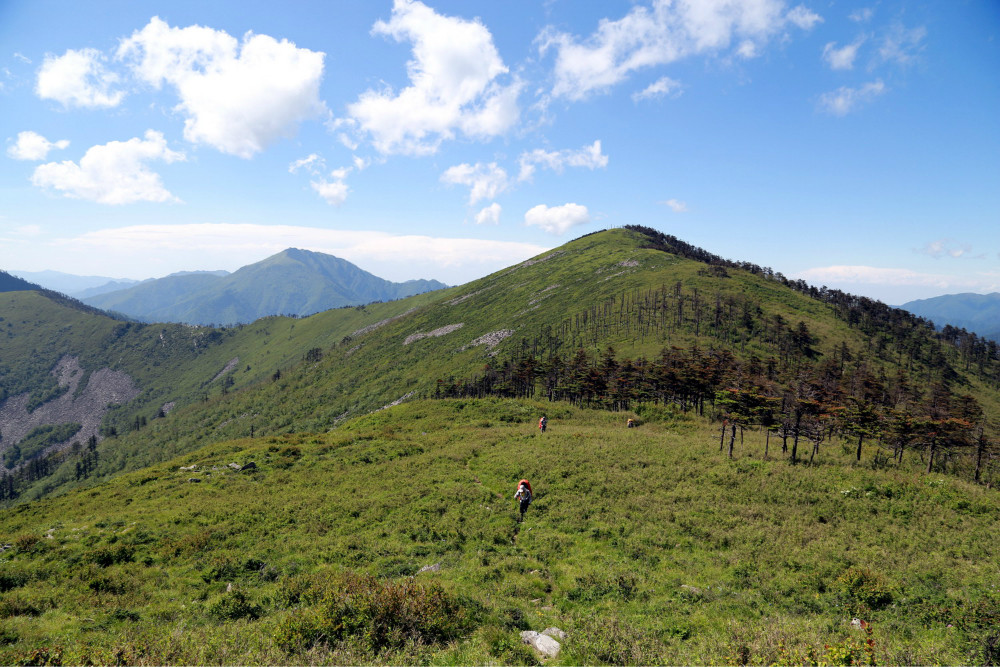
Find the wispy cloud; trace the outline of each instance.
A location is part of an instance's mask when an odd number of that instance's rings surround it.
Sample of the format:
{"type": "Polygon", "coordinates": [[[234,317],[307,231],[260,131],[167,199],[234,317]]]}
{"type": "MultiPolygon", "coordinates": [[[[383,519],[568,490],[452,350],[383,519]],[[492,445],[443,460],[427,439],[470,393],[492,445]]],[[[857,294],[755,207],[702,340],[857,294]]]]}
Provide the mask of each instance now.
{"type": "Polygon", "coordinates": [[[836,90],[821,95],[819,102],[820,109],[835,116],[843,116],[868,103],[885,92],[886,88],[882,80],[878,79],[856,88],[845,86],[841,87],[836,90]]]}
{"type": "Polygon", "coordinates": [[[579,100],[604,91],[628,78],[634,71],[675,62],[694,55],[731,52],[747,59],[759,55],[770,40],[783,33],[791,26],[806,30],[823,20],[820,16],[801,5],[788,10],[782,0],[759,0],[755,2],[672,2],[668,0],[654,0],[651,5],[636,5],[623,17],[616,19],[602,19],[594,33],[582,39],[550,27],[537,37],[540,53],[556,52],[552,97],[579,100]]]}
{"type": "Polygon", "coordinates": [[[945,257],[954,258],[969,258],[972,248],[969,244],[959,243],[951,239],[945,238],[927,243],[923,248],[917,250],[920,254],[924,254],[934,258],[941,258],[945,257]]]}
{"type": "Polygon", "coordinates": [[[841,47],[837,47],[835,42],[828,42],[823,49],[822,58],[832,70],[849,70],[853,69],[854,65],[859,49],[866,39],[863,36],[852,43],[841,47]]]}
{"type": "Polygon", "coordinates": [[[518,179],[520,181],[530,180],[536,171],[537,166],[542,166],[548,168],[557,173],[561,173],[565,166],[587,168],[592,170],[606,167],[608,163],[608,156],[603,154],[600,140],[597,140],[590,145],[585,146],[578,150],[547,151],[539,149],[523,153],[519,158],[520,169],[518,179]]]}
{"type": "Polygon", "coordinates": [[[689,211],[686,202],[673,198],[660,202],[667,206],[676,213],[681,213],[689,211]]]}
{"type": "Polygon", "coordinates": [[[681,95],[682,90],[682,86],[680,82],[669,77],[664,76],[648,86],[644,89],[633,94],[632,98],[635,103],[644,100],[661,98],[666,96],[677,97],[681,95]]]}
{"type": "Polygon", "coordinates": [[[907,28],[899,23],[894,23],[883,37],[879,50],[879,56],[885,62],[895,63],[901,65],[908,65],[915,61],[924,47],[923,43],[928,31],[923,25],[915,28],[907,28]]]}

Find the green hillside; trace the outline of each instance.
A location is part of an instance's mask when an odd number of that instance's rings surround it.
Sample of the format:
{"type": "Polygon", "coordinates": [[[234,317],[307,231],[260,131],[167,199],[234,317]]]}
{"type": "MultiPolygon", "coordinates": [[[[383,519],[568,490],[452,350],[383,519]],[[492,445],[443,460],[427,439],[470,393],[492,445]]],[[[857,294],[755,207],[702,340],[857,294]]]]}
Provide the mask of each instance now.
{"type": "Polygon", "coordinates": [[[777,448],[766,460],[763,437],[749,436],[730,458],[718,448],[718,428],[672,410],[614,413],[540,401],[489,399],[416,401],[345,422],[335,432],[261,437],[218,443],[93,488],[19,506],[0,515],[0,537],[5,563],[0,578],[0,661],[4,664],[539,664],[540,659],[520,641],[520,632],[557,627],[566,633],[560,654],[544,664],[998,664],[998,492],[948,475],[926,474],[916,458],[897,466],[854,465],[853,448],[830,442],[812,466],[790,466],[777,448]],[[520,524],[511,496],[520,477],[531,479],[537,496],[520,524]],[[550,417],[548,433],[540,434],[534,424],[542,411],[550,417]],[[638,419],[639,428],[625,429],[626,416],[638,419]]]}
{"type": "Polygon", "coordinates": [[[103,416],[102,441],[90,452],[63,453],[42,470],[17,472],[15,496],[21,500],[93,482],[226,439],[334,430],[347,419],[399,401],[438,396],[505,396],[560,399],[581,405],[619,410],[652,403],[715,422],[727,421],[730,441],[748,431],[794,442],[790,458],[813,458],[824,442],[836,438],[854,441],[860,458],[901,463],[916,456],[928,469],[997,484],[998,361],[996,344],[970,335],[943,336],[928,322],[879,303],[787,280],[769,269],[727,261],[647,228],[609,230],[583,237],[542,256],[462,286],[394,302],[334,310],[303,319],[270,318],[237,328],[215,329],[116,323],[100,318],[86,324],[62,324],[62,311],[18,319],[0,358],[20,360],[11,375],[25,378],[18,390],[43,398],[60,390],[48,372],[64,354],[80,355],[85,372],[106,367],[128,373],[140,390],[138,397],[103,416]],[[23,366],[28,342],[49,355],[23,366]],[[86,326],[99,327],[103,334],[87,334],[86,326]]]}

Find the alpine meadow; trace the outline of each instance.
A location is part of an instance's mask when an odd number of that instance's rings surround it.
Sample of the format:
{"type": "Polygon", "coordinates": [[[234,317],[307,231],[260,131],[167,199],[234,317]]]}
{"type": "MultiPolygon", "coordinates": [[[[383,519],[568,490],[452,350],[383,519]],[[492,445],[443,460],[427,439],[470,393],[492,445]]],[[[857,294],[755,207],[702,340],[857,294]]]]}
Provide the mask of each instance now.
{"type": "Polygon", "coordinates": [[[0,273],[0,546],[0,664],[322,664],[519,665],[640,664],[825,665],[999,664],[999,363],[997,342],[862,297],[796,280],[752,263],[728,260],[649,227],[629,226],[596,232],[466,284],[396,300],[224,327],[138,323],[0,273]],[[513,496],[519,479],[531,480],[534,496],[521,522],[513,496]],[[551,654],[524,641],[547,635],[551,654]]]}

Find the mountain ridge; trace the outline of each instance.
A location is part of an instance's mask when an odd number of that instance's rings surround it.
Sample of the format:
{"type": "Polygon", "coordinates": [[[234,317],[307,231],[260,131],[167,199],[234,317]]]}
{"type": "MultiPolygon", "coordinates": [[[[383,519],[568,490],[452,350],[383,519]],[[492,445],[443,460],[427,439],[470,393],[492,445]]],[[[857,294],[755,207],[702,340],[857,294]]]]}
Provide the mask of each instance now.
{"type": "Polygon", "coordinates": [[[274,315],[306,316],[329,309],[395,299],[446,287],[437,281],[411,281],[396,283],[377,277],[340,258],[311,251],[290,248],[258,262],[243,267],[231,273],[207,272],[187,272],[142,282],[126,289],[87,297],[84,301],[93,306],[121,313],[145,321],[181,322],[190,324],[227,326],[249,323],[259,318],[274,315]]]}
{"type": "MultiPolygon", "coordinates": [[[[49,372],[64,353],[77,356],[84,371],[125,370],[141,390],[135,401],[109,409],[102,426],[100,475],[110,475],[223,438],[336,429],[345,419],[416,397],[505,391],[517,396],[538,392],[620,408],[633,402],[606,368],[662,369],[661,358],[676,364],[675,374],[699,373],[697,364],[715,364],[720,376],[709,389],[658,390],[657,401],[680,400],[679,407],[718,415],[732,399],[751,400],[753,392],[796,395],[823,390],[812,378],[795,376],[796,370],[852,375],[859,382],[898,395],[905,381],[917,383],[923,395],[936,380],[950,394],[970,393],[981,404],[988,434],[997,430],[996,385],[997,349],[976,337],[944,338],[920,317],[859,297],[814,288],[749,263],[728,262],[651,229],[615,229],[578,238],[559,248],[462,286],[392,302],[331,310],[306,318],[267,317],[250,325],[218,329],[84,320],[68,328],[54,303],[50,309],[27,292],[20,306],[8,299],[12,337],[0,338],[0,358],[22,360],[4,382],[5,395],[31,394],[31,401],[44,403],[61,390],[49,372]],[[586,398],[566,364],[576,358],[578,372],[604,384],[586,398]],[[758,379],[763,368],[782,379],[758,379]],[[73,336],[85,326],[95,328],[92,335],[73,336]],[[34,321],[19,313],[36,313],[34,321]]],[[[53,471],[20,488],[27,498],[83,482],[72,478],[71,460],[53,446],[53,471]]]]}
{"type": "Polygon", "coordinates": [[[949,326],[965,329],[996,342],[1001,341],[1001,293],[994,292],[986,294],[964,293],[945,295],[924,299],[915,300],[902,304],[899,308],[931,320],[940,329],[949,326]]]}

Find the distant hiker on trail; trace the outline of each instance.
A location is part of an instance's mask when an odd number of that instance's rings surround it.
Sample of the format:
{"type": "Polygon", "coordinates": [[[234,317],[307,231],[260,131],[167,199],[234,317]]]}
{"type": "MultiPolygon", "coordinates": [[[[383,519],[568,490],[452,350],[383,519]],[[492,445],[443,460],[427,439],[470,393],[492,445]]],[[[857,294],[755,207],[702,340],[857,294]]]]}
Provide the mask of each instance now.
{"type": "Polygon", "coordinates": [[[538,428],[539,426],[540,432],[544,433],[546,430],[547,425],[548,421],[546,416],[542,416],[539,421],[538,428]]]}
{"type": "Polygon", "coordinates": [[[635,421],[631,418],[630,417],[627,421],[627,428],[633,428],[636,426],[635,421]]]}
{"type": "Polygon", "coordinates": [[[519,482],[514,498],[519,501],[520,516],[519,521],[523,521],[524,515],[529,505],[532,501],[532,491],[531,486],[528,480],[522,478],[519,482]]]}

